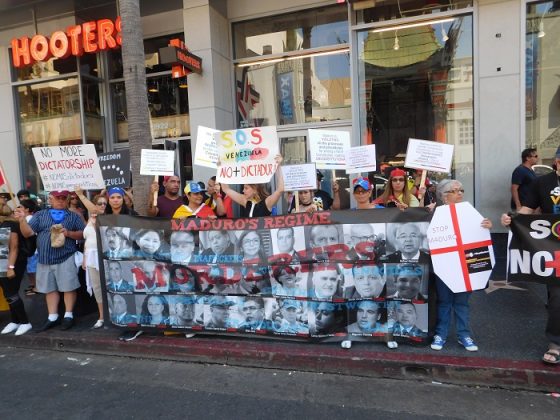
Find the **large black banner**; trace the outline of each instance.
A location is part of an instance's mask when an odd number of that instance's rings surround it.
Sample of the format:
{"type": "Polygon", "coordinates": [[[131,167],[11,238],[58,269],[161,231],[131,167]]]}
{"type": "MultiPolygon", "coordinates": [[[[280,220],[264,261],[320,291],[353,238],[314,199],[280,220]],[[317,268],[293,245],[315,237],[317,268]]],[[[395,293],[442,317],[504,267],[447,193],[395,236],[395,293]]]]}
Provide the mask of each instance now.
{"type": "Polygon", "coordinates": [[[126,216],[102,216],[98,218],[98,240],[101,276],[106,298],[106,318],[118,326],[213,333],[247,334],[271,337],[331,340],[402,340],[423,343],[428,333],[428,284],[430,259],[427,253],[426,232],[431,215],[425,209],[411,209],[404,212],[396,209],[381,209],[372,211],[339,211],[245,219],[161,219],[126,216]]]}
{"type": "Polygon", "coordinates": [[[560,215],[547,214],[543,215],[519,215],[512,217],[511,230],[508,247],[508,281],[529,281],[550,284],[560,284],[560,215]]]}

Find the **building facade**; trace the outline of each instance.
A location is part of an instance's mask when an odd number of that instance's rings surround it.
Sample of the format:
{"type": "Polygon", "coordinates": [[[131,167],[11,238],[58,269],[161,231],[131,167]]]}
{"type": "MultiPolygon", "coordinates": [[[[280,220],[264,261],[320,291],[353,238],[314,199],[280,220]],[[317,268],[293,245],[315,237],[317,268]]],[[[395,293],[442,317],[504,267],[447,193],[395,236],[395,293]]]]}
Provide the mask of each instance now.
{"type": "MultiPolygon", "coordinates": [[[[465,184],[466,196],[482,213],[495,219],[509,204],[510,173],[520,162],[521,149],[536,146],[543,164],[550,164],[560,141],[560,96],[557,74],[560,52],[555,43],[560,24],[560,1],[494,0],[363,0],[339,1],[283,0],[169,0],[162,2],[140,1],[146,58],[147,83],[154,147],[177,149],[177,164],[183,179],[207,180],[214,173],[192,164],[198,125],[220,129],[276,125],[286,163],[309,162],[308,128],[317,128],[349,131],[353,145],[376,144],[379,170],[403,164],[409,137],[454,144],[455,150],[451,176],[465,184]],[[174,39],[182,40],[191,52],[202,58],[202,73],[173,78],[171,66],[162,63],[159,51],[174,39]]],[[[26,1],[2,11],[0,21],[0,134],[3,152],[0,159],[12,186],[42,190],[31,152],[32,147],[62,144],[93,143],[99,152],[127,148],[128,136],[120,50],[106,45],[81,55],[38,60],[31,65],[20,65],[13,50],[24,46],[22,38],[40,34],[51,40],[59,31],[93,22],[108,20],[117,25],[118,1],[26,1]]],[[[322,187],[327,189],[333,176],[347,186],[347,176],[342,172],[328,173],[322,187]]]]}

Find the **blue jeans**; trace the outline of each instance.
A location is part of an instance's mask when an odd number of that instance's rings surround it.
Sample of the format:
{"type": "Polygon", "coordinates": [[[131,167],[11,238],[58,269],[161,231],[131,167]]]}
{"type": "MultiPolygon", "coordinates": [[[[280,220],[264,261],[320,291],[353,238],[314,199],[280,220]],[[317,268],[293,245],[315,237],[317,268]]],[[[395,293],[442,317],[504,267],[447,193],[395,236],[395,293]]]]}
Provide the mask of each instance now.
{"type": "Polygon", "coordinates": [[[445,285],[441,279],[436,278],[436,286],[438,295],[437,304],[437,322],[435,330],[435,334],[440,336],[445,340],[447,339],[452,312],[453,311],[455,315],[455,322],[457,337],[460,338],[471,336],[469,321],[469,308],[468,301],[470,296],[470,292],[454,293],[445,285]]]}

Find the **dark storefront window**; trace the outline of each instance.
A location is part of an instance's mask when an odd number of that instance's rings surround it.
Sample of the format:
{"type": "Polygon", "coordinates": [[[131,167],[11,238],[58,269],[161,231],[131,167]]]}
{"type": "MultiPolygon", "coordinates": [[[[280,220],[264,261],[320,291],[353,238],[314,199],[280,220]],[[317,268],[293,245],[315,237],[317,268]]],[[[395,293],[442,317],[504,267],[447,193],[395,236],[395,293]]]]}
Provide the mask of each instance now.
{"type": "Polygon", "coordinates": [[[537,148],[543,164],[552,165],[555,152],[560,142],[560,89],[559,84],[560,64],[560,52],[558,48],[558,41],[560,34],[560,4],[557,0],[527,4],[526,24],[525,67],[525,113],[526,127],[525,142],[527,147],[537,148]]]}
{"type": "Polygon", "coordinates": [[[431,14],[437,14],[437,13],[457,10],[473,6],[473,0],[440,0],[436,1],[416,0],[397,0],[399,1],[376,2],[374,7],[361,8],[362,5],[368,5],[364,2],[360,4],[359,2],[352,5],[356,11],[358,23],[370,23],[393,20],[401,18],[420,16],[429,20],[431,14]]]}
{"type": "Polygon", "coordinates": [[[360,126],[363,144],[375,143],[378,160],[377,166],[381,170],[395,166],[403,166],[409,138],[430,140],[454,145],[454,159],[450,176],[459,179],[465,186],[465,190],[471,195],[466,198],[472,201],[473,179],[473,52],[472,15],[444,17],[424,24],[375,27],[358,33],[360,113],[360,126]]]}
{"type": "Polygon", "coordinates": [[[13,75],[14,81],[27,81],[36,80],[68,74],[77,72],[77,63],[75,57],[71,57],[67,59],[58,59],[52,58],[45,62],[37,62],[30,66],[19,68],[14,68],[13,75]]]}

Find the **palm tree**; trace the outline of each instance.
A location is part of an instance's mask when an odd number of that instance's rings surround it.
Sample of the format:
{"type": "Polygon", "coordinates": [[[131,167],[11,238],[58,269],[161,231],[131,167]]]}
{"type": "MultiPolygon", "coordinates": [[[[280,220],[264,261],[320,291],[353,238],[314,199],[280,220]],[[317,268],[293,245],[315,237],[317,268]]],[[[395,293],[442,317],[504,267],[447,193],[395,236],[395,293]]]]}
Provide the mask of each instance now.
{"type": "Polygon", "coordinates": [[[132,180],[134,188],[134,208],[139,214],[146,215],[147,207],[146,199],[149,193],[149,188],[152,177],[140,175],[141,149],[151,149],[152,143],[150,125],[150,119],[146,84],[145,59],[139,0],[119,0],[120,15],[122,20],[122,55],[127,107],[128,123],[128,131],[132,172],[132,180]]]}

